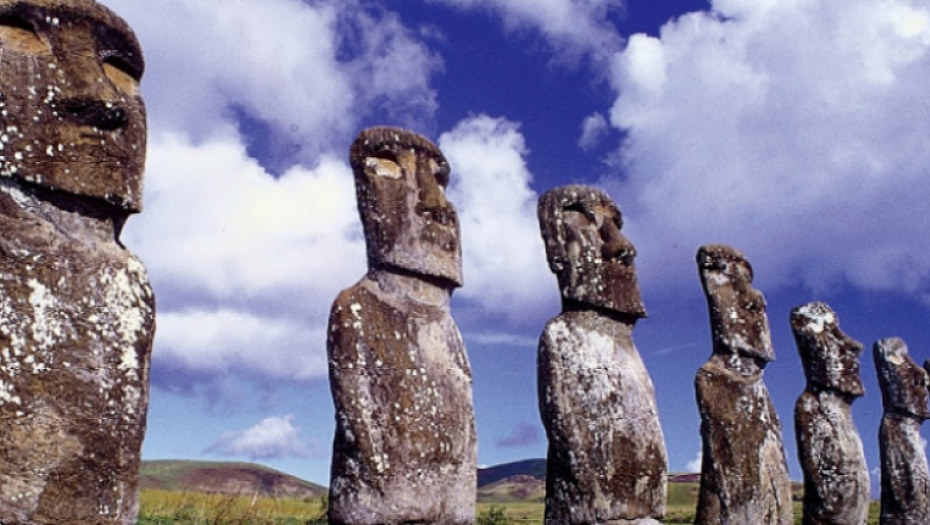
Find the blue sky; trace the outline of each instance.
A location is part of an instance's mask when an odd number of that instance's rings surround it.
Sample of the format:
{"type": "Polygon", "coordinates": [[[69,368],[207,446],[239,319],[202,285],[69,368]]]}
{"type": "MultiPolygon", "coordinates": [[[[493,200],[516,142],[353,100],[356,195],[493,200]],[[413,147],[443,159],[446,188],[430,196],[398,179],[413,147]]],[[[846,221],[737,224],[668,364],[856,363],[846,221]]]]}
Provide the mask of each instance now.
{"type": "Polygon", "coordinates": [[[642,293],[650,316],[638,324],[633,337],[654,380],[672,470],[685,470],[701,450],[692,377],[711,352],[706,306],[693,259],[700,244],[726,243],[745,251],[755,267],[756,284],[767,296],[777,358],[765,375],[784,427],[792,475],[801,478],[794,452],[793,406],[805,383],[787,318],[791,308],[814,299],[831,303],[847,333],[867,345],[862,366],[867,395],[853,406],[871,469],[878,466],[877,435],[881,404],[870,345],[880,337],[903,336],[919,363],[929,356],[930,246],[930,96],[930,9],[915,0],[733,0],[656,2],[643,0],[282,0],[205,2],[197,0],[103,0],[136,28],[149,65],[143,87],[151,117],[145,211],[128,222],[123,240],[145,260],[157,292],[159,309],[146,459],[255,460],[326,485],[334,415],[327,385],[324,330],[329,306],[339,290],[356,282],[366,270],[347,149],[358,130],[376,124],[403,125],[438,142],[454,167],[449,194],[461,214],[466,282],[452,303],[473,363],[480,463],[491,464],[545,455],[545,439],[536,409],[535,360],[537,335],[559,308],[555,279],[548,270],[535,216],[536,197],[551,187],[571,183],[595,184],[609,192],[624,213],[626,235],[636,244],[642,293]]]}

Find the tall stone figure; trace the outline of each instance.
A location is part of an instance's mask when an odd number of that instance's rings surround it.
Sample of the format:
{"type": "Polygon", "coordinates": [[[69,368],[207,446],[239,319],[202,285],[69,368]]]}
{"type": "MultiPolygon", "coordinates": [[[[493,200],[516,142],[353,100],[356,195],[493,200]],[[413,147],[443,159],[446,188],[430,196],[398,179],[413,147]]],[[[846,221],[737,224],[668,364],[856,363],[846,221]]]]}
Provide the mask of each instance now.
{"type": "Polygon", "coordinates": [[[765,300],[760,292],[752,288],[753,270],[745,256],[737,250],[725,245],[706,245],[697,252],[697,264],[708,303],[713,341],[713,355],[698,372],[695,382],[703,448],[701,480],[696,525],[791,525],[793,521],[791,490],[782,438],[781,424],[763,381],[763,368],[774,359],[765,300]]]}
{"type": "Polygon", "coordinates": [[[118,241],[126,217],[140,211],[147,120],[138,85],[145,65],[137,39],[124,21],[93,0],[0,0],[0,521],[6,525],[34,524],[83,525],[135,524],[138,505],[138,472],[147,411],[149,362],[154,329],[154,298],[142,263],[118,241]]]}
{"type": "Polygon", "coordinates": [[[869,476],[862,443],[852,417],[851,403],[865,394],[859,371],[859,357],[864,347],[840,330],[838,317],[829,306],[815,301],[796,308],[791,312],[791,324],[807,379],[807,388],[797,401],[795,412],[795,426],[799,457],[804,475],[804,488],[803,525],[866,525],[869,511],[870,495],[869,476]]]}
{"type": "Polygon", "coordinates": [[[351,147],[351,162],[355,175],[358,204],[366,240],[369,270],[366,276],[338,296],[332,308],[327,342],[331,387],[336,409],[336,426],[331,473],[329,519],[331,524],[369,525],[414,523],[431,524],[471,524],[474,520],[476,489],[476,446],[470,368],[462,338],[449,312],[452,290],[462,285],[460,232],[456,210],[443,194],[451,173],[448,162],[436,146],[419,135],[396,128],[370,128],[361,133],[351,147]]]}
{"type": "Polygon", "coordinates": [[[550,190],[539,199],[538,214],[550,267],[557,276],[563,304],[562,313],[548,322],[540,339],[538,358],[538,394],[540,414],[549,439],[545,520],[546,525],[629,524],[655,524],[664,516],[667,485],[667,457],[651,380],[633,342],[632,333],[636,321],[645,316],[634,267],[635,248],[621,233],[622,221],[619,209],[607,195],[590,187],[571,185],[550,190]]]}
{"type": "Polygon", "coordinates": [[[880,524],[885,525],[913,525],[930,523],[930,475],[925,451],[921,443],[920,426],[925,420],[930,419],[930,407],[928,403],[928,373],[910,358],[906,344],[900,338],[886,338],[876,342],[873,347],[873,354],[883,401],[884,414],[880,425],[879,436],[881,467],[881,509],[880,524]]]}

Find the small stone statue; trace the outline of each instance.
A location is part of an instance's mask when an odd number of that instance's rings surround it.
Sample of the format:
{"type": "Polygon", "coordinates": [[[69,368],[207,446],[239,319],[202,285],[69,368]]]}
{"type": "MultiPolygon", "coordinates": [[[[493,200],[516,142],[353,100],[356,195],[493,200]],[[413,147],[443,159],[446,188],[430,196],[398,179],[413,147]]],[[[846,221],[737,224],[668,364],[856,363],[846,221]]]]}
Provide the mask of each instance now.
{"type": "Polygon", "coordinates": [[[695,382],[698,406],[702,422],[703,459],[696,525],[792,525],[793,521],[790,480],[786,463],[780,422],[763,381],[763,368],[774,359],[764,297],[752,287],[753,272],[748,260],[738,251],[725,245],[706,245],[697,252],[697,263],[708,303],[713,340],[713,354],[707,363],[698,371],[695,382]]]}
{"type": "Polygon", "coordinates": [[[928,373],[909,357],[906,344],[900,338],[886,338],[876,342],[873,351],[882,396],[884,411],[879,433],[881,466],[881,511],[880,524],[885,525],[913,525],[930,523],[930,477],[926,455],[921,443],[920,428],[922,422],[930,418],[928,373]]]}
{"type": "Polygon", "coordinates": [[[539,199],[538,215],[550,267],[558,278],[563,307],[562,314],[548,322],[539,342],[538,381],[540,414],[549,439],[545,520],[546,525],[629,524],[656,524],[664,516],[667,485],[666,452],[651,380],[632,340],[632,330],[637,320],[645,316],[634,267],[635,248],[621,233],[622,221],[620,211],[607,195],[590,187],[572,185],[553,189],[539,199]]]}
{"type": "Polygon", "coordinates": [[[155,326],[154,298],[142,263],[118,241],[127,216],[140,211],[146,140],[146,115],[138,84],[145,68],[138,41],[124,20],[92,0],[0,0],[0,293],[0,522],[9,525],[129,525],[137,522],[140,455],[146,421],[150,356],[155,326]]]}
{"type": "Polygon", "coordinates": [[[371,128],[362,132],[351,147],[351,162],[355,175],[358,204],[366,240],[369,270],[366,276],[338,296],[332,308],[327,345],[331,387],[336,409],[336,426],[331,473],[329,523],[359,525],[416,523],[452,525],[473,523],[475,517],[477,452],[471,389],[471,371],[462,338],[450,314],[451,292],[462,284],[460,233],[456,210],[443,194],[451,171],[440,149],[419,135],[396,128],[371,128]]]}
{"type": "Polygon", "coordinates": [[[869,513],[870,493],[869,475],[862,444],[851,414],[851,404],[855,399],[864,395],[864,388],[859,374],[859,357],[864,347],[840,330],[838,317],[827,304],[815,302],[795,308],[791,314],[791,324],[807,379],[806,391],[798,398],[795,410],[795,424],[799,457],[804,475],[804,490],[803,525],[866,525],[869,513]]]}

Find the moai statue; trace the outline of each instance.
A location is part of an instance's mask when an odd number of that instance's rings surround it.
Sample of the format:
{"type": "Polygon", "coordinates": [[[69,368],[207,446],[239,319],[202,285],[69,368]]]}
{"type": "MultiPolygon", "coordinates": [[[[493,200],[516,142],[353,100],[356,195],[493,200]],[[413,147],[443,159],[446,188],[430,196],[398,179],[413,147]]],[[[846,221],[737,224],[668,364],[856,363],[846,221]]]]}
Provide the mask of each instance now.
{"type": "Polygon", "coordinates": [[[796,308],[791,312],[791,324],[807,379],[806,391],[798,398],[795,410],[795,426],[799,457],[804,475],[803,525],[866,525],[869,511],[870,495],[869,476],[862,443],[852,417],[851,404],[855,399],[864,395],[864,388],[859,373],[859,357],[864,347],[840,330],[837,316],[828,305],[815,301],[796,308]]]}
{"type": "Polygon", "coordinates": [[[336,427],[331,474],[329,520],[331,524],[371,525],[412,523],[453,525],[473,523],[475,517],[477,452],[471,389],[471,372],[462,338],[449,312],[452,290],[462,285],[460,233],[456,210],[443,194],[451,173],[446,159],[436,146],[419,135],[396,128],[370,128],[361,133],[351,147],[351,164],[354,170],[359,208],[367,245],[369,273],[356,284],[340,293],[332,307],[327,344],[331,387],[336,409],[336,427]]]}
{"type": "Polygon", "coordinates": [[[548,322],[540,339],[538,358],[538,390],[540,414],[549,439],[545,520],[546,525],[629,524],[655,524],[664,516],[667,485],[667,457],[651,379],[632,340],[632,331],[637,320],[645,316],[634,267],[635,248],[621,233],[622,220],[619,209],[605,193],[588,187],[572,185],[553,189],[539,199],[538,215],[550,267],[557,276],[562,298],[562,313],[548,322]]]}
{"type": "Polygon", "coordinates": [[[882,396],[884,411],[879,433],[881,468],[881,509],[880,524],[885,525],[924,525],[930,523],[930,476],[925,450],[921,443],[920,427],[924,420],[930,419],[930,408],[928,404],[928,373],[909,357],[906,344],[900,338],[886,338],[876,342],[873,351],[882,396]]]}
{"type": "Polygon", "coordinates": [[[0,523],[7,525],[37,524],[78,525],[136,524],[140,455],[147,413],[149,364],[154,328],[154,298],[142,263],[118,241],[127,216],[140,211],[147,120],[138,85],[145,65],[137,39],[124,21],[93,0],[0,0],[0,299],[0,523]]]}
{"type": "Polygon", "coordinates": [[[752,287],[753,273],[750,263],[740,251],[724,245],[706,245],[697,252],[697,263],[708,303],[713,341],[713,355],[697,373],[695,382],[703,445],[702,473],[696,520],[697,525],[751,524],[756,525],[793,525],[791,490],[782,438],[781,424],[763,381],[763,369],[774,357],[764,296],[752,287]]]}

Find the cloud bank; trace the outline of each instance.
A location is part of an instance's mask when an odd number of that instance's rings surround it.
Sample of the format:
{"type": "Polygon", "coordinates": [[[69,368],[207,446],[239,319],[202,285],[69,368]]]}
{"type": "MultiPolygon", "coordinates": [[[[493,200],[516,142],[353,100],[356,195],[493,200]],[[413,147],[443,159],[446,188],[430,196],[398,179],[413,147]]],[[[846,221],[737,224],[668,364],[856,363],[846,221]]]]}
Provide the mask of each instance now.
{"type": "Polygon", "coordinates": [[[693,278],[693,253],[701,243],[720,242],[740,247],[751,259],[763,284],[802,284],[817,291],[847,282],[863,289],[900,291],[927,300],[930,262],[921,249],[930,242],[930,212],[927,207],[927,167],[930,161],[930,99],[923,94],[930,77],[930,10],[921,3],[904,0],[853,0],[844,3],[714,0],[711,12],[691,13],[663,26],[660,38],[632,35],[626,49],[614,57],[611,76],[619,95],[610,112],[611,124],[627,133],[623,153],[625,177],[603,180],[631,219],[630,229],[642,256],[640,272],[649,285],[670,290],[693,278]]]}

